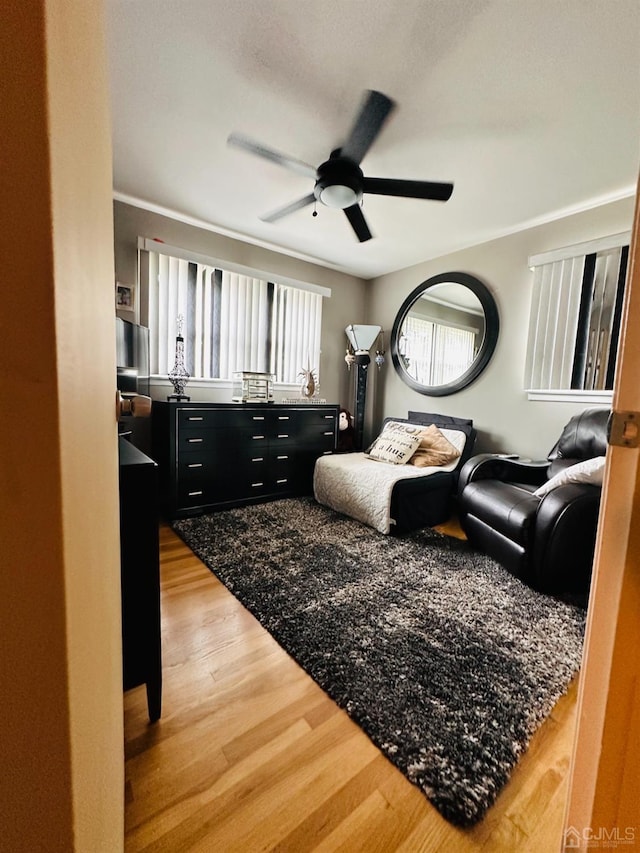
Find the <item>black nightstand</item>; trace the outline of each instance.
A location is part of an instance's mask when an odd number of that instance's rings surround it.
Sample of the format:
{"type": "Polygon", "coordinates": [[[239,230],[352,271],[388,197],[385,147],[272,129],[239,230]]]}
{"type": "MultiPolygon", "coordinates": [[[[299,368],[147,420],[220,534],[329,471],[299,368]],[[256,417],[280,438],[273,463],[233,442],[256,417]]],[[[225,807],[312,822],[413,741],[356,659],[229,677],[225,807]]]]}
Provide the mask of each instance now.
{"type": "Polygon", "coordinates": [[[157,466],[155,462],[123,438],[119,438],[120,527],[122,603],[123,685],[125,691],[141,684],[146,684],[149,718],[153,722],[160,718],[162,682],[159,562],[157,466]]]}

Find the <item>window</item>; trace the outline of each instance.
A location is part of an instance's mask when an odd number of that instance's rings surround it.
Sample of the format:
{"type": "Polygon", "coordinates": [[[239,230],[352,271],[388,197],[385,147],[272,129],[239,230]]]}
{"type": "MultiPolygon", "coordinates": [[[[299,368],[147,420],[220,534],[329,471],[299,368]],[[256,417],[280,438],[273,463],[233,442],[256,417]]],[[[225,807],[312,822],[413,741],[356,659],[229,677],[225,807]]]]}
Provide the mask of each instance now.
{"type": "Polygon", "coordinates": [[[400,345],[400,355],[405,361],[405,366],[411,366],[411,375],[417,382],[429,386],[445,384],[456,379],[465,372],[475,357],[474,347],[475,335],[474,330],[444,325],[409,314],[404,322],[400,345]]]}
{"type": "Polygon", "coordinates": [[[604,392],[612,390],[614,379],[628,256],[628,235],[615,235],[609,238],[533,257],[528,261],[534,272],[534,281],[528,342],[525,382],[531,396],[537,391],[604,392]]]}
{"type": "MultiPolygon", "coordinates": [[[[323,288],[307,289],[220,267],[215,263],[147,250],[141,254],[141,280],[145,279],[148,298],[148,325],[150,329],[150,361],[152,375],[166,375],[174,364],[177,316],[182,315],[186,367],[192,378],[231,380],[235,371],[253,371],[273,373],[277,383],[295,384],[302,368],[308,365],[317,371],[319,367],[322,300],[330,292],[323,288]]],[[[144,244],[154,243],[145,239],[144,244]]]]}

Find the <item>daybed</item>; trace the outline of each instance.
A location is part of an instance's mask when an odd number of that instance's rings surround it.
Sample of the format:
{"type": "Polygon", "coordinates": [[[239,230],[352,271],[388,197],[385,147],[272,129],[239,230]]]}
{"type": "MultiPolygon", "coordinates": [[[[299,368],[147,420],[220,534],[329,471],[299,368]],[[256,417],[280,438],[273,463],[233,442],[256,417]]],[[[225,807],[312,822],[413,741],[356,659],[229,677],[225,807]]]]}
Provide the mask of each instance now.
{"type": "Polygon", "coordinates": [[[472,452],[476,436],[472,421],[433,413],[409,412],[407,418],[386,418],[380,436],[394,423],[419,427],[418,433],[433,425],[460,453],[448,463],[438,465],[396,464],[372,458],[375,441],[366,453],[347,453],[324,456],[317,460],[314,472],[314,495],[318,502],[368,525],[385,534],[439,524],[450,517],[455,497],[459,471],[472,452]]]}

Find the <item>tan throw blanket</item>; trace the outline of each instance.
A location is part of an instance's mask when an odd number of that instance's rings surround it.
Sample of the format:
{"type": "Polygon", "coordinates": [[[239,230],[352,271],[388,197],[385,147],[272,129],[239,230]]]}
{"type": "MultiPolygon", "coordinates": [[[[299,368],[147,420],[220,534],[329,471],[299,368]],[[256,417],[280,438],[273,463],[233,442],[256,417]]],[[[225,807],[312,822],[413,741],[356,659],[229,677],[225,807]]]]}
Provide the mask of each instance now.
{"type": "MultiPolygon", "coordinates": [[[[363,453],[347,453],[320,457],[316,462],[314,473],[314,495],[317,502],[370,526],[384,534],[389,534],[392,522],[390,515],[391,494],[395,483],[403,479],[424,477],[440,471],[452,471],[456,466],[457,460],[445,466],[420,468],[409,464],[399,465],[373,460],[363,453]]],[[[457,433],[465,440],[464,433],[457,433]]]]}

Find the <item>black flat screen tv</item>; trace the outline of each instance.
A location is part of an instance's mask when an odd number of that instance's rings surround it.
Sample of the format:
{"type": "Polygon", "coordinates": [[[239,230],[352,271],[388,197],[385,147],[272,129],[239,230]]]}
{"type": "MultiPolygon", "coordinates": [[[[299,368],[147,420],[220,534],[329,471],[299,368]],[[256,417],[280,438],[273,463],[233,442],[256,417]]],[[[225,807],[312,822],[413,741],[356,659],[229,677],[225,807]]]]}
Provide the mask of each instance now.
{"type": "Polygon", "coordinates": [[[149,376],[150,372],[149,351],[149,328],[116,317],[117,382],[117,387],[123,393],[136,393],[149,396],[149,376]]]}

